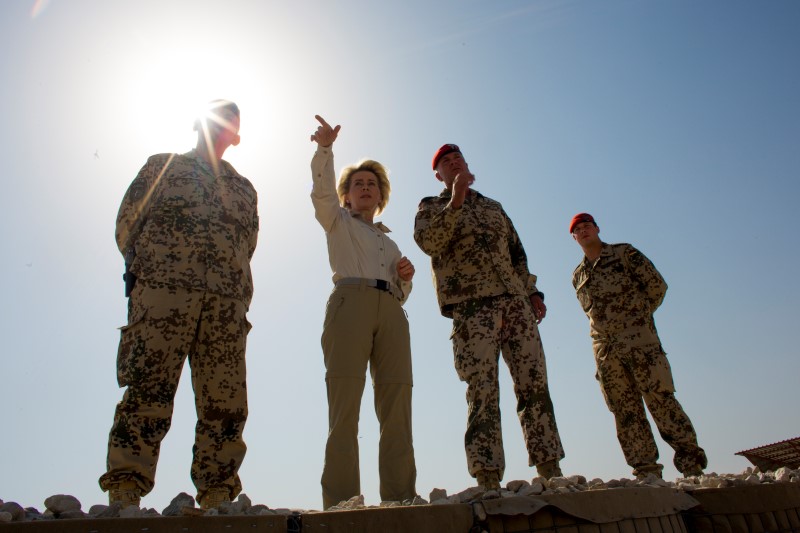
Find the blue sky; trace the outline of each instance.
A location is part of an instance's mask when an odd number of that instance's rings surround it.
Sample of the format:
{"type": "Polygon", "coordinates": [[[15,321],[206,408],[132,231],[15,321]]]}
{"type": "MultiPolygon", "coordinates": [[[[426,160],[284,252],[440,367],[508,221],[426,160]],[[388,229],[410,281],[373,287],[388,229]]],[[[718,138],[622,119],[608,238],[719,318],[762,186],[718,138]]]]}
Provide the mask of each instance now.
{"type": "MultiPolygon", "coordinates": [[[[570,217],[581,210],[595,214],[606,242],[631,242],[653,260],[671,287],[655,318],[674,371],[678,397],[693,420],[714,472],[737,473],[750,464],[734,452],[800,435],[800,356],[793,334],[799,290],[796,216],[800,171],[800,4],[793,1],[509,1],[305,2],[53,0],[5,3],[0,8],[3,193],[0,199],[0,265],[3,434],[0,457],[0,499],[40,508],[49,494],[72,493],[87,507],[107,500],[95,481],[104,471],[107,435],[120,391],[115,382],[118,328],[126,322],[121,259],[113,238],[115,216],[124,191],[150,153],[190,150],[194,110],[212,98],[232,98],[242,107],[242,142],[225,156],[258,189],[262,231],[253,263],[256,291],[249,315],[248,368],[250,415],[245,435],[249,450],[241,471],[245,494],[270,507],[320,508],[319,483],[327,428],[324,371],[319,341],[330,280],[324,234],[315,220],[309,196],[314,114],[343,127],[335,148],[337,169],[366,156],[382,161],[391,169],[393,193],[382,219],[418,270],[408,304],[414,365],[414,433],[420,495],[438,486],[454,493],[471,485],[464,458],[465,388],[453,370],[449,321],[438,314],[427,258],[412,240],[413,221],[419,199],[441,191],[429,167],[432,154],[442,142],[458,143],[477,178],[474,188],[502,202],[520,234],[550,311],[541,327],[556,415],[566,451],[564,473],[611,479],[630,475],[596,382],[586,319],[579,307],[569,280],[582,254],[567,232],[570,217]]],[[[160,510],[179,492],[195,493],[188,475],[195,417],[187,371],[176,399],[173,427],[164,441],[155,489],[142,503],[160,510]]],[[[360,438],[362,486],[368,504],[378,504],[377,427],[369,387],[364,395],[360,438]]],[[[506,370],[502,372],[501,391],[508,479],[531,479],[506,370]]],[[[676,478],[671,449],[658,440],[667,480],[676,478]]]]}

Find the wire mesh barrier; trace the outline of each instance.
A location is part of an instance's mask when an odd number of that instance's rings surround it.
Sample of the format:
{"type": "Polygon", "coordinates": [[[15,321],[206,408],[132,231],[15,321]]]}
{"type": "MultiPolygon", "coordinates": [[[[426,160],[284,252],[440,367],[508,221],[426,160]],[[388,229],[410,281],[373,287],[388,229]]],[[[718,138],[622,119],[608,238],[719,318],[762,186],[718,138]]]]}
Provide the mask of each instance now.
{"type": "Polygon", "coordinates": [[[793,483],[777,483],[762,485],[700,490],[694,492],[694,496],[700,505],[685,512],[684,517],[690,533],[800,533],[800,485],[793,483]]]}

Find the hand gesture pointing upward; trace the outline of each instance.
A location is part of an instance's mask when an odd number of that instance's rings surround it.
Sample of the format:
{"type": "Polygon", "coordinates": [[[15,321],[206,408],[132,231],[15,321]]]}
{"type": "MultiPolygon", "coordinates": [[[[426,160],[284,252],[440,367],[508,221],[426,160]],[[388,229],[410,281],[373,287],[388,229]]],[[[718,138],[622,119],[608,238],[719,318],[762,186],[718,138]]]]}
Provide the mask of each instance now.
{"type": "Polygon", "coordinates": [[[312,142],[317,142],[319,146],[326,147],[331,146],[336,139],[341,127],[339,124],[333,128],[319,115],[315,115],[316,119],[320,124],[315,132],[309,137],[312,142]]]}

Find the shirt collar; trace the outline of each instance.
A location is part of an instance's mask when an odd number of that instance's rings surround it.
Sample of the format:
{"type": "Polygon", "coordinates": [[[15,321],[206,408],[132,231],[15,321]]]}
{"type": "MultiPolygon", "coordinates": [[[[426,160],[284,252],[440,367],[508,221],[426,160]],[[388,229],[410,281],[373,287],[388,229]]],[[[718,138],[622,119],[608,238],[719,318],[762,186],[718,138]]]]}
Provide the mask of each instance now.
{"type": "MultiPolygon", "coordinates": [[[[384,233],[389,233],[392,231],[381,222],[378,221],[371,224],[374,228],[378,229],[384,233]]],[[[363,219],[360,213],[356,213],[350,212],[351,217],[359,220],[364,223],[369,225],[369,223],[363,219]]]]}

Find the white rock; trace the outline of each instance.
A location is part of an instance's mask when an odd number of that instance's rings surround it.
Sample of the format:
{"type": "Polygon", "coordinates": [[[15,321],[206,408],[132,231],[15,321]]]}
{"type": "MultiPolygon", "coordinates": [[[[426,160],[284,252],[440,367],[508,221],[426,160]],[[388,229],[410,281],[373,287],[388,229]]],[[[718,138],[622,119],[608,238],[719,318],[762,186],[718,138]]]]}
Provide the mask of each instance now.
{"type": "Polygon", "coordinates": [[[81,510],[81,504],[79,500],[73,496],[69,495],[57,494],[59,495],[53,495],[47,498],[44,503],[47,509],[51,511],[56,515],[69,511],[81,510]]]}
{"type": "Polygon", "coordinates": [[[140,517],[141,511],[138,507],[134,505],[129,506],[120,510],[119,515],[122,518],[131,518],[140,517]]]}
{"type": "Polygon", "coordinates": [[[509,481],[506,485],[507,490],[514,492],[517,492],[524,487],[531,484],[525,480],[512,480],[514,481],[509,481]]]}
{"type": "Polygon", "coordinates": [[[568,479],[575,485],[582,485],[586,484],[587,481],[585,477],[581,475],[573,475],[566,478],[568,479]]]}
{"type": "Polygon", "coordinates": [[[477,486],[468,488],[457,494],[458,498],[458,503],[465,503],[470,501],[477,496],[484,492],[482,488],[477,486]]]}
{"type": "Polygon", "coordinates": [[[195,498],[185,492],[181,492],[177,496],[173,498],[168,506],[162,510],[162,516],[181,516],[183,507],[194,508],[195,506],[195,498]]]}
{"type": "Polygon", "coordinates": [[[553,477],[548,481],[547,486],[549,489],[554,490],[559,488],[563,488],[567,487],[572,483],[569,479],[562,477],[553,477]]]}
{"type": "Polygon", "coordinates": [[[544,490],[544,486],[540,483],[536,483],[527,485],[528,486],[523,487],[519,490],[518,495],[523,496],[530,496],[537,495],[541,494],[544,490]]]}
{"type": "Polygon", "coordinates": [[[11,513],[3,511],[4,512],[0,512],[0,523],[9,522],[11,522],[13,518],[11,513]]]}
{"type": "Polygon", "coordinates": [[[484,507],[481,503],[476,503],[473,507],[474,512],[479,521],[484,522],[487,518],[487,514],[484,507]]]}
{"type": "Polygon", "coordinates": [[[10,514],[12,518],[12,521],[21,521],[25,519],[25,510],[20,504],[10,501],[0,504],[0,512],[5,512],[10,514]]]}
{"type": "Polygon", "coordinates": [[[429,497],[430,501],[432,502],[436,500],[444,499],[448,498],[446,489],[435,488],[430,492],[429,497]]]}

